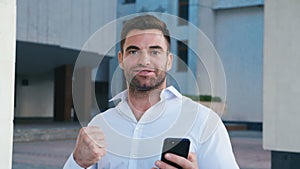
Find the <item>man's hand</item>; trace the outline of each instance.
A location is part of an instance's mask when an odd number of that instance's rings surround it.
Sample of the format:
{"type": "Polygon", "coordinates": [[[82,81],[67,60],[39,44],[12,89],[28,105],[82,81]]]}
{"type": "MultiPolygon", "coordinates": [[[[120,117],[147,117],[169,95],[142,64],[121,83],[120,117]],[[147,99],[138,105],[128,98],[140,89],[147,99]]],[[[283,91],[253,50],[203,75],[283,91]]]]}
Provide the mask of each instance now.
{"type": "MultiPolygon", "coordinates": [[[[197,158],[195,153],[191,153],[191,151],[188,156],[188,159],[184,158],[180,156],[178,156],[174,154],[167,153],[165,156],[166,159],[177,164],[183,168],[184,169],[199,169],[198,166],[197,158]]],[[[158,168],[163,169],[176,169],[176,168],[165,163],[159,160],[155,162],[155,164],[158,168]]],[[[153,167],[152,169],[154,169],[153,167]]]]}
{"type": "Polygon", "coordinates": [[[75,149],[73,153],[74,160],[76,161],[78,165],[84,168],[86,168],[98,162],[106,153],[106,145],[103,133],[99,127],[91,126],[87,126],[89,127],[84,127],[80,129],[76,144],[75,149]]]}

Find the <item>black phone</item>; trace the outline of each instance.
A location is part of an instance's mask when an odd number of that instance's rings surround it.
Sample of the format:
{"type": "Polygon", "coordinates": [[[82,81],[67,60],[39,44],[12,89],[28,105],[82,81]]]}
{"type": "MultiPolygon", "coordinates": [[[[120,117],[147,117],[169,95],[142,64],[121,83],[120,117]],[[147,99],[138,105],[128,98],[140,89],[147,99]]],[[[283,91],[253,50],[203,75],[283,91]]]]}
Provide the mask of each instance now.
{"type": "Polygon", "coordinates": [[[161,157],[161,161],[162,161],[177,168],[182,169],[180,166],[170,161],[169,161],[164,157],[166,153],[170,153],[178,155],[183,157],[186,158],[188,157],[189,150],[190,144],[190,140],[186,138],[166,138],[164,141],[162,153],[161,157]]]}

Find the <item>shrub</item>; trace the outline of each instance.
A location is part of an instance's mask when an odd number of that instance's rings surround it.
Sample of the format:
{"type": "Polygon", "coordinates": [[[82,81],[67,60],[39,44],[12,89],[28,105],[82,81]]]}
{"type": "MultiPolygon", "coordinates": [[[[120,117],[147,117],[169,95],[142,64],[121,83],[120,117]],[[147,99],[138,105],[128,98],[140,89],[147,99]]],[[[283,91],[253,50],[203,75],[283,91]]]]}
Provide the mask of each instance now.
{"type": "Polygon", "coordinates": [[[185,95],[185,96],[190,98],[195,101],[201,101],[212,102],[210,101],[217,102],[221,102],[222,100],[220,97],[216,96],[212,97],[211,95],[185,95]]]}

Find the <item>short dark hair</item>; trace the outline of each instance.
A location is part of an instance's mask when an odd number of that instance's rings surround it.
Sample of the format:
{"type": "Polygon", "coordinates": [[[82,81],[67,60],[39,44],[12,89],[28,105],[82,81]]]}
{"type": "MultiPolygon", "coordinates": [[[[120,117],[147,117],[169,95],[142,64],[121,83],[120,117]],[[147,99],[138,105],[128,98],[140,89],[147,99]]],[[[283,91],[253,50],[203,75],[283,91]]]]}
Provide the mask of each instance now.
{"type": "Polygon", "coordinates": [[[153,29],[157,29],[161,31],[162,31],[163,34],[168,43],[168,48],[170,48],[170,43],[171,43],[169,31],[167,28],[167,26],[165,23],[154,16],[146,14],[147,15],[143,15],[135,17],[129,20],[125,21],[124,25],[122,29],[121,36],[121,43],[120,41],[121,52],[123,52],[123,48],[126,38],[127,35],[131,30],[136,29],[140,30],[153,29]]]}

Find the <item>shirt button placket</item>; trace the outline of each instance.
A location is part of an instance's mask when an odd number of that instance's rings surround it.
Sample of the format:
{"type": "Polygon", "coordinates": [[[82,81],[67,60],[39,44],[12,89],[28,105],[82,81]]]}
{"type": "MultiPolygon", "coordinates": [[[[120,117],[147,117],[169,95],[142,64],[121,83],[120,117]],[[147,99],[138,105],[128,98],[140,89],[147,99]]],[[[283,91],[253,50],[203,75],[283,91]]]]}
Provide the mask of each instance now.
{"type": "Polygon", "coordinates": [[[130,156],[129,164],[129,168],[138,168],[137,163],[138,152],[139,144],[138,146],[138,141],[141,137],[141,128],[139,124],[137,124],[134,130],[132,141],[130,156]]]}

